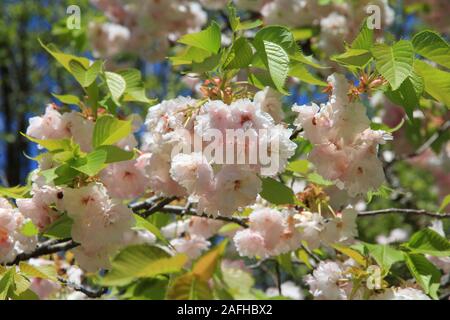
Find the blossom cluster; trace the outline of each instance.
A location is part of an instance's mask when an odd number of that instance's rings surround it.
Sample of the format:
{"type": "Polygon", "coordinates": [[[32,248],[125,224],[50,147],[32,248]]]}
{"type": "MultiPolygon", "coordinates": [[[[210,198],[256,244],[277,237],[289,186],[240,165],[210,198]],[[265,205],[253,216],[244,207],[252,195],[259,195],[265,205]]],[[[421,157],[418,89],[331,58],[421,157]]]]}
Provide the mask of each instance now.
{"type": "MultiPolygon", "coordinates": [[[[270,114],[264,111],[263,107],[270,105],[273,110],[273,102],[266,103],[265,95],[261,95],[256,99],[238,99],[229,104],[219,100],[200,101],[189,97],[181,97],[163,102],[149,110],[145,124],[147,128],[142,149],[151,154],[147,168],[151,188],[156,192],[169,196],[189,195],[192,202],[198,202],[198,211],[213,215],[230,215],[238,209],[253,204],[261,188],[261,181],[258,175],[275,175],[283,170],[288,160],[294,153],[296,144],[290,140],[292,130],[276,123],[270,114]],[[271,163],[262,163],[260,154],[269,155],[271,163]],[[272,170],[264,170],[268,164],[272,170]]],[[[275,106],[281,109],[281,103],[275,106]]]]}
{"type": "Polygon", "coordinates": [[[120,0],[90,0],[94,5],[105,13],[111,21],[105,23],[91,22],[89,26],[89,37],[96,56],[108,58],[122,52],[134,52],[149,60],[161,60],[165,58],[171,41],[176,40],[180,35],[197,31],[207,22],[207,15],[202,9],[199,3],[187,0],[142,0],[138,1],[120,0]]]}
{"type": "Polygon", "coordinates": [[[295,106],[291,109],[299,113],[295,123],[303,130],[303,136],[313,144],[313,149],[309,155],[309,160],[315,165],[317,172],[326,179],[334,181],[338,188],[347,190],[348,194],[352,196],[365,193],[380,187],[384,180],[384,174],[381,161],[377,157],[378,146],[391,138],[390,134],[381,130],[371,130],[370,121],[366,114],[364,106],[359,102],[351,102],[348,97],[349,87],[348,83],[344,76],[339,74],[334,74],[327,78],[332,88],[332,93],[328,102],[319,106],[315,104],[299,106],[295,106]]]}
{"type": "MultiPolygon", "coordinates": [[[[310,292],[316,300],[359,300],[364,299],[364,288],[361,286],[355,289],[352,282],[351,269],[355,262],[350,259],[342,263],[338,261],[321,261],[312,274],[306,276],[304,279],[309,288],[310,292]]],[[[430,300],[430,298],[422,291],[410,285],[405,287],[391,287],[383,289],[379,289],[375,292],[371,292],[368,299],[375,300],[430,300]]]]}
{"type": "Polygon", "coordinates": [[[31,237],[23,236],[22,229],[29,220],[17,209],[13,207],[7,199],[0,197],[0,263],[8,263],[13,261],[18,254],[27,253],[33,251],[37,243],[37,237],[33,236],[31,237]]]}
{"type": "Polygon", "coordinates": [[[358,233],[356,223],[357,212],[351,208],[347,208],[335,215],[326,218],[319,213],[314,213],[307,211],[303,211],[297,214],[295,210],[288,209],[281,211],[274,209],[263,207],[257,207],[249,216],[249,222],[250,228],[237,232],[234,238],[234,242],[238,251],[241,256],[255,257],[256,256],[264,258],[277,255],[298,249],[304,240],[310,249],[317,249],[322,243],[329,244],[340,242],[345,242],[350,243],[358,233]]]}

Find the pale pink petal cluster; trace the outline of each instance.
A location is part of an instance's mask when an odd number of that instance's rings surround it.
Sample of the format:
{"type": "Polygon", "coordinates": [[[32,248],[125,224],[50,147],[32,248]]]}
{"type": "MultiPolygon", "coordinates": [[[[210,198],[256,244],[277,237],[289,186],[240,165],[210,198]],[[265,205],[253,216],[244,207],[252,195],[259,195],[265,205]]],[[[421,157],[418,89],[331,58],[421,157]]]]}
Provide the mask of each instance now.
{"type": "MultiPolygon", "coordinates": [[[[110,21],[104,23],[96,22],[89,23],[89,39],[94,48],[96,56],[110,58],[120,53],[129,52],[138,54],[142,57],[151,61],[162,60],[167,56],[170,41],[174,41],[181,35],[199,30],[207,21],[207,16],[200,4],[194,1],[178,0],[166,0],[162,1],[154,0],[118,0],[114,1],[98,0],[90,0],[94,5],[105,13],[110,21]]],[[[212,6],[216,7],[216,1],[206,1],[212,6]]]]}
{"type": "Polygon", "coordinates": [[[210,245],[210,242],[206,240],[202,237],[196,236],[195,235],[189,237],[177,238],[170,241],[170,243],[175,249],[179,253],[183,253],[187,255],[190,260],[194,260],[199,257],[202,253],[208,249],[210,245]]]}
{"type": "Polygon", "coordinates": [[[281,104],[272,93],[263,92],[257,100],[239,99],[228,105],[219,100],[200,101],[187,97],[181,97],[163,102],[150,109],[145,123],[148,131],[144,137],[143,150],[151,154],[145,170],[150,179],[150,186],[155,192],[170,196],[190,195],[190,200],[198,203],[199,210],[211,215],[230,215],[240,208],[253,204],[261,188],[261,181],[258,175],[271,176],[283,171],[288,159],[295,153],[296,144],[289,139],[293,131],[280,124],[276,125],[271,115],[262,108],[281,111],[281,104]]]}
{"type": "Polygon", "coordinates": [[[13,207],[7,199],[0,197],[0,264],[11,262],[15,259],[17,255],[24,253],[28,253],[34,250],[37,244],[37,236],[28,237],[22,234],[22,229],[26,223],[30,222],[30,220],[24,217],[19,210],[13,207]]]}
{"type": "Polygon", "coordinates": [[[309,160],[315,165],[317,172],[325,178],[334,181],[339,189],[345,189],[351,197],[360,194],[377,189],[384,181],[384,174],[381,161],[377,157],[378,146],[391,138],[389,134],[380,130],[372,130],[369,126],[370,122],[365,112],[365,108],[360,102],[350,102],[347,95],[349,87],[344,75],[334,74],[327,79],[333,88],[333,92],[328,102],[319,106],[313,104],[309,106],[294,106],[293,110],[299,113],[295,123],[304,130],[303,135],[315,146],[309,155],[309,160]]]}
{"type": "Polygon", "coordinates": [[[105,187],[99,183],[93,183],[77,189],[64,188],[64,205],[68,215],[73,221],[71,233],[73,240],[82,245],[74,251],[78,263],[86,270],[91,271],[101,268],[109,268],[109,255],[115,252],[119,247],[124,245],[125,236],[134,224],[133,214],[130,208],[115,199],[110,198],[105,187]]]}

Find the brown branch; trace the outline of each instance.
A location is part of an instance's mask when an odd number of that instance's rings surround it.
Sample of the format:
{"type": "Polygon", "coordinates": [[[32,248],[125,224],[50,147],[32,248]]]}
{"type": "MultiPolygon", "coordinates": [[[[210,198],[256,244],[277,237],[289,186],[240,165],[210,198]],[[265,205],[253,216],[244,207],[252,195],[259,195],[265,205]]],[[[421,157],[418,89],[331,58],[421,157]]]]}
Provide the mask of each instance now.
{"type": "Polygon", "coordinates": [[[7,263],[8,266],[17,265],[19,262],[28,260],[32,258],[36,258],[41,256],[46,255],[57,253],[61,251],[65,251],[69,250],[78,246],[79,244],[73,241],[74,240],[70,240],[64,239],[66,240],[61,240],[54,243],[50,243],[51,240],[40,244],[33,252],[29,253],[24,253],[17,255],[13,262],[7,263]]]}
{"type": "Polygon", "coordinates": [[[231,217],[221,216],[212,216],[202,213],[204,214],[198,214],[195,209],[190,208],[188,209],[178,206],[166,206],[160,209],[159,208],[159,212],[168,213],[177,215],[182,216],[187,215],[192,216],[196,216],[211,219],[223,221],[231,223],[235,223],[245,228],[248,228],[248,219],[246,218],[231,217]]]}
{"type": "Polygon", "coordinates": [[[90,298],[99,298],[106,293],[108,289],[104,287],[102,287],[96,290],[80,285],[70,282],[65,279],[61,277],[58,277],[58,281],[65,285],[66,286],[76,291],[78,291],[84,294],[90,298]]]}
{"type": "Polygon", "coordinates": [[[437,219],[441,219],[450,218],[450,213],[439,213],[431,212],[426,210],[418,209],[413,209],[393,208],[388,208],[390,209],[385,209],[366,211],[362,211],[358,213],[358,216],[361,217],[373,216],[385,214],[396,213],[427,216],[432,217],[437,219]]]}

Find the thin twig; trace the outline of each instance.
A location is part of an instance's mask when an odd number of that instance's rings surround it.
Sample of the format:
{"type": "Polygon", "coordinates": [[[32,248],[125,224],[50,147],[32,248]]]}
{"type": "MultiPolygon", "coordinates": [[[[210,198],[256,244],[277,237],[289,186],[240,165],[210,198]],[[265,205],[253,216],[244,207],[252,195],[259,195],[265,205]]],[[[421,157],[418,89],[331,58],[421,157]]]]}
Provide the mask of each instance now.
{"type": "Polygon", "coordinates": [[[76,291],[78,291],[84,294],[90,298],[99,298],[106,293],[108,289],[104,287],[99,288],[98,290],[94,290],[91,288],[86,287],[70,282],[65,279],[61,277],[58,277],[58,281],[70,288],[76,291]]]}
{"type": "Polygon", "coordinates": [[[14,261],[6,264],[9,265],[17,265],[21,261],[25,261],[30,259],[39,257],[45,255],[53,254],[61,251],[65,251],[69,250],[80,245],[72,240],[62,240],[54,244],[49,245],[45,242],[37,247],[33,252],[29,253],[24,253],[17,255],[14,261]]]}
{"type": "Polygon", "coordinates": [[[186,207],[174,206],[166,206],[164,207],[159,209],[159,212],[168,213],[183,216],[183,215],[196,216],[210,219],[219,220],[232,223],[235,223],[245,228],[248,228],[248,223],[247,225],[248,219],[246,218],[231,217],[221,216],[211,216],[204,214],[198,214],[195,210],[191,208],[188,210],[186,210],[186,207]]]}
{"type": "Polygon", "coordinates": [[[419,215],[427,216],[432,217],[437,219],[441,219],[450,218],[450,213],[440,213],[430,212],[425,210],[419,209],[414,209],[394,208],[388,208],[390,209],[385,209],[366,211],[362,211],[358,213],[358,216],[361,217],[373,216],[385,214],[396,213],[406,214],[419,215]]]}

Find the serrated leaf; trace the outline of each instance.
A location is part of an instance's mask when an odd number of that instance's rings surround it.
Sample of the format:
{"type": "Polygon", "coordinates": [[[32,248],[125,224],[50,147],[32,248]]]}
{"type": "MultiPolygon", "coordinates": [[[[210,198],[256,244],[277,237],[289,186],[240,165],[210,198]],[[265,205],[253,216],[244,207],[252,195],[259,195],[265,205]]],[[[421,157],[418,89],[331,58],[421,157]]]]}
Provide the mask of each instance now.
{"type": "Polygon", "coordinates": [[[332,247],[343,254],[351,258],[360,265],[364,267],[367,267],[368,263],[366,258],[357,251],[351,248],[338,244],[333,244],[332,247]]]}
{"type": "Polygon", "coordinates": [[[140,216],[136,214],[133,214],[134,217],[136,222],[135,228],[140,229],[144,229],[149,231],[156,236],[156,238],[163,242],[164,244],[169,245],[168,241],[163,235],[157,227],[147,220],[140,216]]]}
{"type": "Polygon", "coordinates": [[[435,231],[429,228],[425,228],[415,233],[411,238],[407,244],[407,247],[414,253],[419,253],[428,254],[434,256],[443,257],[450,256],[450,241],[443,237],[435,231]]]}
{"type": "Polygon", "coordinates": [[[270,75],[276,89],[281,93],[286,94],[284,87],[288,75],[289,69],[289,57],[288,55],[281,46],[273,42],[263,40],[262,43],[257,45],[257,49],[270,75]]]}
{"type": "Polygon", "coordinates": [[[295,204],[295,197],[294,193],[291,188],[288,187],[282,183],[272,178],[262,178],[262,191],[260,192],[260,196],[271,203],[278,205],[285,204],[295,204]]]}
{"type": "Polygon", "coordinates": [[[224,240],[221,244],[209,251],[201,257],[198,260],[193,266],[192,273],[199,279],[203,281],[207,281],[212,278],[213,274],[216,269],[221,257],[223,254],[227,245],[228,241],[224,240]]]}
{"type": "Polygon", "coordinates": [[[72,74],[82,87],[86,88],[92,84],[96,79],[102,68],[102,62],[99,60],[95,61],[89,68],[85,68],[81,63],[76,60],[72,59],[69,63],[69,67],[72,74]]]}
{"type": "Polygon", "coordinates": [[[126,83],[126,88],[124,97],[123,101],[133,101],[147,103],[151,103],[149,102],[153,101],[147,98],[144,86],[142,79],[142,76],[140,71],[132,68],[124,70],[118,72],[123,78],[126,83]]]}
{"type": "Polygon", "coordinates": [[[128,136],[132,131],[131,121],[120,120],[110,115],[106,115],[97,119],[94,127],[93,136],[93,144],[94,148],[104,145],[110,145],[114,144],[124,138],[128,136]]]}
{"type": "Polygon", "coordinates": [[[437,69],[426,63],[417,59],[414,64],[414,69],[423,79],[426,92],[436,100],[441,102],[449,108],[450,108],[450,73],[437,69]]]}
{"type": "Polygon", "coordinates": [[[70,54],[66,54],[60,51],[52,44],[50,44],[47,46],[42,43],[40,39],[38,41],[42,47],[60,63],[67,71],[71,72],[70,65],[70,61],[74,60],[78,62],[86,69],[88,69],[90,63],[88,59],[83,57],[78,57],[70,54]]]}
{"type": "Polygon", "coordinates": [[[291,76],[299,79],[304,82],[314,85],[323,86],[327,86],[328,84],[312,75],[305,65],[300,63],[296,63],[291,66],[291,67],[289,71],[289,76],[291,76]]]}
{"type": "Polygon", "coordinates": [[[120,75],[116,73],[112,72],[105,71],[105,78],[106,84],[111,95],[113,101],[118,105],[119,105],[119,100],[124,93],[126,89],[126,83],[124,78],[120,75]]]}
{"type": "Polygon", "coordinates": [[[71,237],[71,233],[73,222],[71,218],[66,215],[68,214],[64,214],[48,226],[46,228],[43,233],[44,235],[48,237],[62,239],[66,239],[71,237]]]}
{"type": "Polygon", "coordinates": [[[450,44],[445,41],[439,34],[433,31],[429,30],[424,31],[420,32],[413,37],[412,42],[415,51],[419,54],[426,58],[439,64],[445,67],[450,68],[450,44]]]}
{"type": "Polygon", "coordinates": [[[96,175],[102,170],[106,167],[107,151],[100,149],[96,149],[88,154],[83,160],[84,164],[77,166],[72,166],[72,168],[85,174],[91,177],[96,175]]]}
{"type": "Polygon", "coordinates": [[[441,274],[439,270],[421,254],[410,254],[404,253],[406,264],[410,272],[414,277],[419,285],[422,287],[426,294],[428,294],[434,299],[438,299],[437,293],[439,286],[441,274]]]}
{"type": "Polygon", "coordinates": [[[80,104],[80,100],[77,96],[71,95],[62,95],[52,94],[54,97],[63,103],[73,105],[78,105],[80,104]]]}
{"type": "Polygon", "coordinates": [[[413,71],[412,75],[403,82],[398,89],[394,91],[390,90],[385,92],[385,95],[394,103],[404,107],[405,111],[408,116],[409,121],[413,121],[413,111],[417,109],[420,105],[420,98],[422,94],[423,90],[423,83],[422,78],[413,71]]]}
{"type": "Polygon", "coordinates": [[[181,37],[177,42],[195,47],[206,51],[212,53],[218,53],[221,45],[221,34],[219,25],[214,21],[212,21],[211,25],[204,30],[200,31],[201,32],[187,34],[181,37]]]}
{"type": "Polygon", "coordinates": [[[168,274],[180,271],[186,263],[188,259],[186,255],[180,254],[171,257],[167,252],[160,248],[146,245],[134,245],[124,249],[117,254],[111,262],[112,268],[108,274],[99,280],[100,284],[104,285],[121,286],[125,285],[139,278],[150,278],[162,274],[168,274]]]}
{"type": "Polygon", "coordinates": [[[252,61],[253,55],[253,51],[248,41],[244,38],[238,38],[233,44],[228,55],[226,60],[224,64],[225,69],[237,69],[246,68],[252,61]]]}
{"type": "Polygon", "coordinates": [[[168,291],[167,295],[167,299],[172,300],[208,300],[212,299],[212,292],[207,282],[197,278],[194,274],[190,273],[186,273],[173,281],[171,286],[168,291]]]}
{"type": "Polygon", "coordinates": [[[398,262],[403,261],[404,257],[402,251],[397,250],[388,245],[372,244],[365,243],[365,247],[366,246],[370,254],[375,260],[384,270],[388,271],[394,263],[398,262]]]}
{"type": "Polygon", "coordinates": [[[179,55],[170,57],[169,59],[172,63],[175,66],[180,65],[191,64],[195,62],[199,63],[203,61],[207,58],[212,55],[210,52],[198,48],[192,47],[188,47],[182,51],[179,55]]]}
{"type": "Polygon", "coordinates": [[[28,277],[35,278],[46,279],[52,281],[57,282],[57,274],[55,265],[34,266],[30,264],[24,262],[20,262],[19,267],[22,273],[28,276],[28,277]]]}
{"type": "Polygon", "coordinates": [[[38,144],[49,151],[66,150],[71,150],[73,149],[73,145],[71,140],[67,139],[37,139],[22,133],[21,134],[29,140],[38,144]]]}
{"type": "Polygon", "coordinates": [[[106,152],[106,158],[105,162],[106,164],[111,163],[125,161],[134,159],[136,155],[135,154],[134,152],[126,151],[116,146],[112,145],[103,145],[97,148],[96,149],[96,150],[100,150],[106,152]]]}
{"type": "Polygon", "coordinates": [[[298,49],[293,35],[291,31],[287,28],[282,26],[277,26],[273,25],[271,26],[267,26],[258,31],[255,35],[253,43],[255,44],[255,47],[260,46],[264,41],[274,43],[281,47],[287,54],[291,55],[295,55],[298,51],[298,49]]]}
{"type": "Polygon", "coordinates": [[[378,44],[373,47],[371,51],[376,61],[376,68],[380,73],[390,84],[393,90],[396,90],[411,73],[413,69],[414,55],[414,51],[411,42],[404,40],[400,40],[392,46],[389,46],[385,44],[378,44]]]}
{"type": "Polygon", "coordinates": [[[336,55],[332,57],[332,61],[333,60],[343,65],[348,66],[354,66],[360,68],[364,67],[372,58],[371,54],[368,50],[364,49],[356,49],[350,48],[352,49],[347,49],[347,51],[339,55],[336,55]]]}
{"type": "Polygon", "coordinates": [[[352,49],[361,49],[370,50],[374,42],[374,30],[369,28],[367,22],[366,18],[362,24],[362,25],[359,33],[352,43],[351,46],[352,49]]]}

